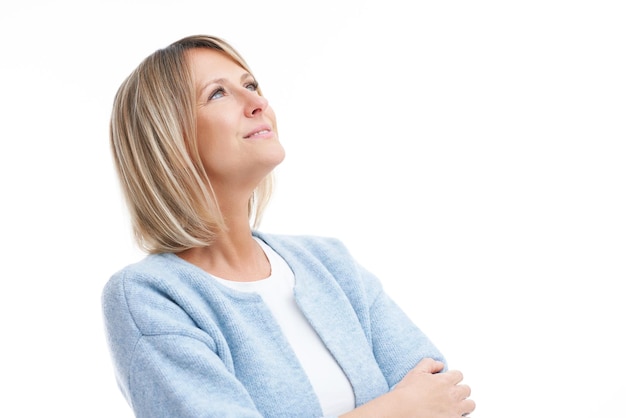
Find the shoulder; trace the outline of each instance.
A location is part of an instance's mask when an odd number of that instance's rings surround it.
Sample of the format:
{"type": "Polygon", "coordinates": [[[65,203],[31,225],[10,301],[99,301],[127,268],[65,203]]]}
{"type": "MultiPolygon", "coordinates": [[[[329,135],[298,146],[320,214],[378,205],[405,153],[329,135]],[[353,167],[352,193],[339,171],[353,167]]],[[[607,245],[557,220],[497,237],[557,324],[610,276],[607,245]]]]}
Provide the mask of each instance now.
{"type": "Polygon", "coordinates": [[[344,277],[348,278],[350,282],[354,282],[353,279],[360,276],[361,266],[353,257],[346,245],[340,239],[333,237],[309,235],[280,235],[262,234],[258,236],[263,240],[286,260],[291,263],[298,263],[302,264],[308,268],[315,270],[318,266],[328,271],[339,281],[344,277]]]}
{"type": "Polygon", "coordinates": [[[381,290],[379,280],[363,267],[352,255],[347,247],[341,240],[334,237],[309,235],[283,235],[254,233],[264,241],[285,259],[295,272],[304,276],[308,273],[318,277],[331,277],[347,292],[364,292],[376,294],[381,290]]]}
{"type": "Polygon", "coordinates": [[[141,334],[148,335],[175,332],[181,328],[181,323],[192,322],[188,314],[197,305],[203,303],[202,295],[210,296],[215,293],[210,282],[203,271],[172,254],[165,253],[147,256],[139,262],[129,265],[114,273],[103,288],[101,297],[105,320],[112,323],[126,322],[133,325],[141,334]]]}
{"type": "Polygon", "coordinates": [[[145,258],[137,262],[124,267],[112,275],[105,285],[102,294],[105,302],[109,299],[121,297],[121,296],[128,297],[130,293],[134,293],[142,289],[146,291],[167,287],[169,283],[176,280],[177,272],[181,267],[177,265],[174,254],[156,254],[146,256],[145,258]]]}
{"type": "Polygon", "coordinates": [[[305,235],[269,234],[265,233],[255,232],[255,235],[261,239],[278,252],[289,252],[303,257],[308,256],[343,259],[350,255],[348,250],[342,241],[337,238],[327,236],[305,235]]]}

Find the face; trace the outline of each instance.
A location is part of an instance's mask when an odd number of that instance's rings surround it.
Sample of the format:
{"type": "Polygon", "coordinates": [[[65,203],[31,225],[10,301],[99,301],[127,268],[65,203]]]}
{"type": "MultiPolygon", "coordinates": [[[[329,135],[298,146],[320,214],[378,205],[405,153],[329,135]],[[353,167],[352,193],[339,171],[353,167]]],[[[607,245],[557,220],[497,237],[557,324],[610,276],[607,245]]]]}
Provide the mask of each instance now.
{"type": "Polygon", "coordinates": [[[225,54],[216,50],[204,48],[198,48],[187,51],[187,57],[193,76],[196,92],[197,120],[197,142],[203,165],[216,191],[227,190],[230,195],[239,190],[250,193],[266,175],[284,159],[284,151],[278,139],[275,114],[264,97],[257,92],[257,83],[253,76],[225,54]]]}

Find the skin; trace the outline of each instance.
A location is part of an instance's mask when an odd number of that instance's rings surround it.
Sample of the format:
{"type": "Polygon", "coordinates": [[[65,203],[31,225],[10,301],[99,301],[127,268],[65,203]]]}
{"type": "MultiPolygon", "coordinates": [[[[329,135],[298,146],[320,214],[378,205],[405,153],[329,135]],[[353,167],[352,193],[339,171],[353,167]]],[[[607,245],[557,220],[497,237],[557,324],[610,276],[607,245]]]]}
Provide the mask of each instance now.
{"type": "Polygon", "coordinates": [[[396,385],[393,390],[341,416],[341,418],[359,418],[363,417],[390,418],[458,418],[469,414],[475,410],[475,402],[468,398],[471,392],[470,387],[461,383],[463,376],[460,371],[452,370],[442,373],[445,364],[426,357],[396,385]]]}
{"type": "MultiPolygon", "coordinates": [[[[198,145],[203,165],[209,176],[228,227],[211,246],[194,248],[181,252],[179,256],[218,277],[238,281],[252,281],[267,278],[271,274],[269,262],[263,251],[253,238],[248,216],[248,201],[259,182],[284,160],[284,150],[278,139],[275,115],[267,100],[256,92],[256,83],[250,74],[227,56],[216,50],[199,48],[188,51],[187,58],[193,74],[196,88],[198,145]]],[[[442,372],[444,364],[431,359],[424,359],[400,381],[393,390],[341,416],[345,418],[373,417],[416,418],[457,418],[474,411],[475,403],[469,399],[470,387],[462,384],[463,376],[458,370],[442,372]]]]}
{"type": "Polygon", "coordinates": [[[248,216],[248,200],[259,183],[267,175],[284,159],[285,152],[278,138],[275,115],[266,98],[258,94],[254,77],[223,53],[211,49],[199,48],[188,51],[187,58],[193,73],[196,90],[198,147],[203,165],[209,176],[228,228],[227,232],[221,233],[211,247],[193,248],[179,254],[182,258],[195,264],[214,275],[228,280],[247,281],[263,279],[270,275],[270,266],[265,254],[253,238],[248,216]]]}

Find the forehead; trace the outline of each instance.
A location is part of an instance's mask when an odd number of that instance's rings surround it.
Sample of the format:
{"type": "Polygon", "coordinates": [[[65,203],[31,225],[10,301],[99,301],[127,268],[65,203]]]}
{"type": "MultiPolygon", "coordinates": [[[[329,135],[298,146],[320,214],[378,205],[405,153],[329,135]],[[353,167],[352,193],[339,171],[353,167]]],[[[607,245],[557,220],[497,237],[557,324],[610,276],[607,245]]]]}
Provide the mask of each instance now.
{"type": "Polygon", "coordinates": [[[248,72],[242,66],[231,57],[224,52],[215,49],[205,48],[194,48],[186,51],[186,58],[193,77],[196,82],[206,82],[216,78],[227,78],[229,75],[237,78],[248,72]]]}

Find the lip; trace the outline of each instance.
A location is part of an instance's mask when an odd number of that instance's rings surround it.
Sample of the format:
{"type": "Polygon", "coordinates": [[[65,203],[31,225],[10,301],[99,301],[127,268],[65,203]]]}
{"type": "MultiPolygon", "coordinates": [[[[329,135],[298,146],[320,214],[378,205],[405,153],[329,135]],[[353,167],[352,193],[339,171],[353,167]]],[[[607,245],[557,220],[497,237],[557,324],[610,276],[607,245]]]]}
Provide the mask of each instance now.
{"type": "Polygon", "coordinates": [[[260,125],[256,127],[251,131],[244,136],[245,139],[261,139],[268,138],[273,136],[273,131],[270,125],[269,125],[263,124],[265,125],[260,125]]]}

